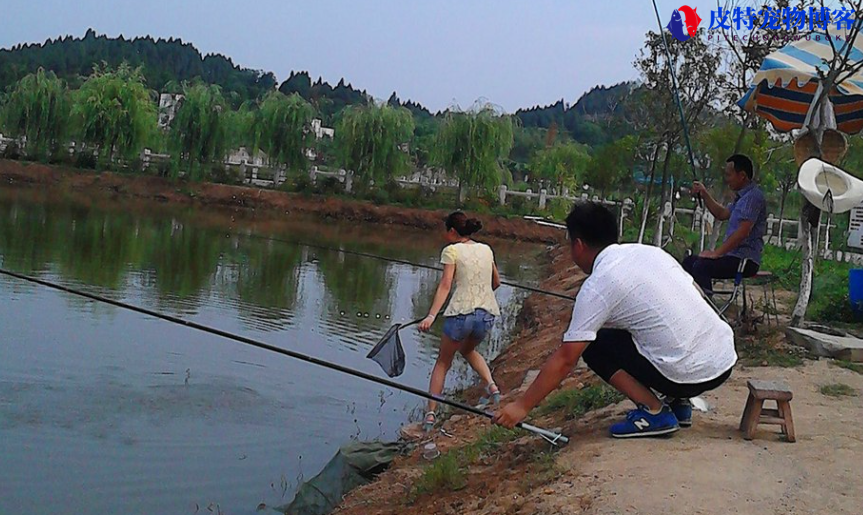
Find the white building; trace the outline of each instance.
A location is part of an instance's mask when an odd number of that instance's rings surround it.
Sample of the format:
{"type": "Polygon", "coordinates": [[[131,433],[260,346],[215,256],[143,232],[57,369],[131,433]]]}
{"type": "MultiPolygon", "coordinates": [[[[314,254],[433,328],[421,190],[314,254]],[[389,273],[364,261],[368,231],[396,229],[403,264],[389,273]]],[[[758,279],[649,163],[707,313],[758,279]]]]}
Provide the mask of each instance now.
{"type": "Polygon", "coordinates": [[[313,119],[311,122],[311,127],[316,139],[319,140],[325,137],[332,139],[334,138],[334,129],[325,127],[322,126],[322,120],[318,119],[313,119]]]}
{"type": "Polygon", "coordinates": [[[158,124],[161,129],[166,129],[169,127],[175,116],[180,103],[184,96],[179,94],[174,95],[169,93],[164,93],[160,95],[158,117],[158,124]]]}
{"type": "Polygon", "coordinates": [[[239,165],[246,164],[259,167],[264,166],[268,161],[268,156],[260,150],[253,155],[250,152],[246,147],[240,147],[240,148],[228,154],[226,163],[232,165],[239,165]]]}

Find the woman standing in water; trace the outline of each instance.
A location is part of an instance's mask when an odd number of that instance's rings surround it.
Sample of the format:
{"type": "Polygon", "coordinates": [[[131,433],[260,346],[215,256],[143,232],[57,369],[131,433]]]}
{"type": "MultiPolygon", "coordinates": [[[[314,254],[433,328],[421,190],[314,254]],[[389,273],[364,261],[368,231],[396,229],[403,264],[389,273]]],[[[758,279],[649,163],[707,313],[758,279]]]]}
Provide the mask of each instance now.
{"type": "MultiPolygon", "coordinates": [[[[441,262],[444,266],[443,276],[438,286],[429,314],[418,326],[421,331],[427,332],[433,324],[453,288],[454,292],[444,315],[443,335],[438,357],[433,370],[430,382],[430,393],[440,395],[443,389],[446,376],[456,352],[460,352],[486,384],[487,395],[480,403],[499,403],[500,392],[493,379],[486,361],[475,349],[483,341],[500,312],[494,292],[501,284],[492,249],[487,245],[473,241],[470,237],[482,228],[482,223],[475,219],[469,219],[463,212],[454,212],[445,219],[447,245],[442,252],[441,262]]],[[[430,401],[423,425],[424,430],[429,431],[435,426],[437,401],[430,401]]]]}

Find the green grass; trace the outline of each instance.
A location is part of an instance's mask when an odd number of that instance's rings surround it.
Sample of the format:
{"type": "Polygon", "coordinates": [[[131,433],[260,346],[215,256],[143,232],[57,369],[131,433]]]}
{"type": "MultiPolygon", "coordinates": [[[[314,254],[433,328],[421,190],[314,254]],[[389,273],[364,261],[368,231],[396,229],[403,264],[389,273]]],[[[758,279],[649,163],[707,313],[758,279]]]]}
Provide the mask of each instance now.
{"type": "Polygon", "coordinates": [[[834,365],[857,373],[863,375],[863,364],[846,361],[838,360],[833,362],[834,365]]]}
{"type": "Polygon", "coordinates": [[[821,386],[820,391],[823,395],[834,397],[853,396],[857,396],[857,391],[853,388],[845,384],[839,383],[834,383],[821,386]]]}
{"type": "Polygon", "coordinates": [[[515,439],[523,433],[518,430],[505,428],[498,426],[494,426],[480,434],[479,438],[466,446],[446,452],[425,468],[421,477],[415,482],[410,496],[413,500],[419,496],[444,490],[453,491],[463,489],[466,485],[466,474],[469,466],[475,463],[484,456],[493,453],[502,445],[515,439]]]}
{"type": "MultiPolygon", "coordinates": [[[[814,322],[829,323],[858,323],[863,320],[860,315],[853,312],[848,293],[849,272],[852,266],[848,263],[841,263],[820,259],[816,261],[813,282],[813,290],[807,313],[807,319],[814,322]]],[[[801,254],[799,250],[788,251],[782,248],[766,245],[763,253],[762,270],[769,270],[777,276],[777,288],[795,292],[799,291],[801,268],[801,254]]]]}
{"type": "Polygon", "coordinates": [[[458,451],[454,450],[446,453],[441,456],[429,466],[425,468],[421,477],[415,482],[411,497],[415,498],[419,496],[443,490],[460,490],[466,486],[466,468],[461,461],[458,451]]]}
{"type": "Polygon", "coordinates": [[[751,367],[766,366],[787,368],[801,366],[804,362],[805,350],[801,348],[788,346],[775,346],[770,343],[767,338],[743,338],[738,340],[737,350],[740,357],[740,364],[751,367]]]}
{"type": "Polygon", "coordinates": [[[622,401],[624,397],[617,391],[603,384],[604,385],[591,385],[581,389],[569,389],[552,394],[539,408],[537,412],[541,415],[560,411],[564,412],[567,419],[571,419],[579,417],[590,411],[599,409],[622,401]]]}

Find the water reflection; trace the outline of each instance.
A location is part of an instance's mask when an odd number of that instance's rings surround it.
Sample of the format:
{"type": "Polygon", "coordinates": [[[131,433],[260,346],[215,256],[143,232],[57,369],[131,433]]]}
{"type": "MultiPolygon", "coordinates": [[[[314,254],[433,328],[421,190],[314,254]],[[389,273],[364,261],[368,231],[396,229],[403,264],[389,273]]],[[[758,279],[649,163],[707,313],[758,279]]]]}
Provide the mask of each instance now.
{"type": "MultiPolygon", "coordinates": [[[[8,466],[0,467],[0,513],[77,511],[93,513],[193,513],[192,507],[218,500],[226,513],[251,512],[259,502],[284,503],[267,489],[282,478],[316,474],[339,446],[352,438],[393,437],[419,399],[323,370],[98,303],[0,278],[0,454],[8,466]],[[33,503],[48,487],[53,495],[37,507],[33,503]]],[[[383,255],[426,265],[437,264],[441,241],[406,229],[369,227],[353,223],[322,223],[294,218],[282,220],[262,219],[249,212],[216,212],[124,200],[120,202],[52,196],[46,192],[0,190],[0,263],[3,267],[160,310],[181,313],[182,317],[373,373],[381,372],[364,354],[392,323],[426,315],[440,275],[436,271],[364,258],[350,254],[261,239],[272,237],[383,255]]],[[[409,361],[400,382],[424,389],[439,339],[407,329],[402,335],[409,361]]],[[[512,247],[493,242],[502,273],[512,280],[531,280],[521,265],[534,262],[535,247],[512,247]]],[[[504,316],[484,352],[496,353],[514,316],[504,316]]],[[[513,289],[501,288],[497,297],[508,314],[517,309],[513,289]]],[[[465,384],[467,366],[458,361],[450,386],[465,384]]]]}

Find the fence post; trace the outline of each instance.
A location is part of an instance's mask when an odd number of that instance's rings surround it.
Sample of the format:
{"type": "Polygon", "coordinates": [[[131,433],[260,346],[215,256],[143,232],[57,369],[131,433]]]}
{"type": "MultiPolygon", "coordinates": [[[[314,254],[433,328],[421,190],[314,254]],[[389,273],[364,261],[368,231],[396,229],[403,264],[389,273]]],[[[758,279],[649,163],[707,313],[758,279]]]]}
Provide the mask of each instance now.
{"type": "Polygon", "coordinates": [[[620,205],[620,214],[618,224],[618,239],[622,241],[624,229],[624,222],[631,208],[633,202],[630,198],[625,198],[620,205]]]}
{"type": "Polygon", "coordinates": [[[768,215],[767,222],[767,232],[768,240],[769,242],[772,236],[773,236],[774,230],[774,226],[776,219],[775,219],[773,214],[772,213],[768,215]]]}
{"type": "Polygon", "coordinates": [[[310,168],[309,172],[309,176],[312,183],[316,183],[317,167],[316,165],[310,168]]]}
{"type": "Polygon", "coordinates": [[[352,192],[353,180],[353,172],[347,171],[345,173],[345,189],[346,193],[350,193],[352,192]]]}
{"type": "Polygon", "coordinates": [[[545,210],[547,201],[547,190],[543,188],[543,189],[540,190],[539,203],[539,209],[541,210],[545,210]]]}
{"type": "Polygon", "coordinates": [[[499,188],[499,205],[501,206],[505,206],[506,202],[507,190],[507,186],[503,183],[499,188]]]}

